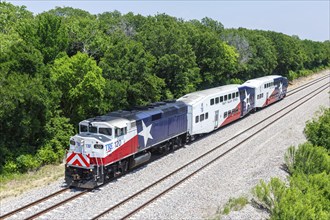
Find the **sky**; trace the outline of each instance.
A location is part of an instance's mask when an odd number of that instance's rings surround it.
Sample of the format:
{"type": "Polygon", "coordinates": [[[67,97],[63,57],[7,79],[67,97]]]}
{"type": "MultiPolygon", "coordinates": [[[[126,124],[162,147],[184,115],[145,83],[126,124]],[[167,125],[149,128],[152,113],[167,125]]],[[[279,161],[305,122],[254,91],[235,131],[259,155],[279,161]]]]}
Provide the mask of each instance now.
{"type": "Polygon", "coordinates": [[[82,9],[94,14],[109,12],[116,10],[124,14],[131,12],[145,16],[163,13],[186,20],[196,19],[200,20],[205,17],[209,17],[222,23],[227,28],[235,28],[242,27],[250,29],[269,30],[283,33],[289,35],[297,35],[301,39],[308,39],[316,41],[321,41],[330,40],[330,0],[309,0],[299,1],[300,0],[291,1],[279,0],[275,1],[265,0],[253,1],[245,0],[222,1],[218,0],[208,1],[202,1],[196,0],[192,1],[186,0],[177,1],[173,0],[162,1],[142,0],[129,1],[121,0],[75,0],[71,1],[49,0],[4,0],[15,5],[25,5],[28,10],[36,14],[53,9],[57,6],[62,7],[67,6],[82,9]]]}

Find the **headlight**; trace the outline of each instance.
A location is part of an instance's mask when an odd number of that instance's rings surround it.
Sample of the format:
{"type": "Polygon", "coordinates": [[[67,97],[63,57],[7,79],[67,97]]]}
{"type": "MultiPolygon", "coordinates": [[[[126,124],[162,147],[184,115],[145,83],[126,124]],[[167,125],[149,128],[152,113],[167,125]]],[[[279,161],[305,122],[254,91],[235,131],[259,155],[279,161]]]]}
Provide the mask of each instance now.
{"type": "Polygon", "coordinates": [[[95,144],[94,147],[96,149],[103,149],[103,145],[101,144],[95,144]]]}
{"type": "Polygon", "coordinates": [[[75,141],[74,140],[70,140],[70,145],[75,145],[75,141]]]}

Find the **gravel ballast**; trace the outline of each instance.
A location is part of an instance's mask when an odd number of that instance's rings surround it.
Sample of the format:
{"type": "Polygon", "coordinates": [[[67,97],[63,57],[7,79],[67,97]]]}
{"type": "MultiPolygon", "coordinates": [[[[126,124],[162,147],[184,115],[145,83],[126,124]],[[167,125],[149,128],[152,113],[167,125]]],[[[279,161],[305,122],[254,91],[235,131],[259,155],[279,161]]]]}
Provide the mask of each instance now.
{"type": "MultiPolygon", "coordinates": [[[[146,208],[132,217],[138,219],[197,219],[213,217],[219,207],[223,207],[231,197],[247,196],[251,198],[251,189],[262,179],[268,181],[271,177],[278,176],[284,180],[287,174],[280,168],[284,161],[283,156],[286,149],[291,145],[297,145],[306,141],[303,132],[306,121],[311,119],[321,105],[329,107],[329,94],[324,92],[293,112],[286,115],[280,120],[264,130],[261,134],[256,136],[232,152],[197,175],[146,208]]],[[[193,159],[242,130],[250,126],[271,114],[276,110],[282,108],[299,96],[293,95],[263,110],[251,115],[182,148],[173,153],[128,174],[106,185],[100,189],[84,195],[81,199],[75,200],[64,206],[57,209],[40,218],[55,219],[70,219],[77,218],[84,219],[91,218],[112,205],[147,185],[164,176],[171,171],[193,159]]],[[[48,186],[33,190],[15,198],[8,199],[1,203],[1,215],[7,212],[51,193],[63,187],[63,180],[48,186]]],[[[232,212],[227,216],[223,219],[264,219],[268,214],[258,212],[248,204],[242,211],[232,212]]],[[[308,94],[311,89],[318,86],[313,86],[301,94],[308,94]]],[[[227,148],[236,143],[232,142],[226,145],[227,148]]],[[[319,77],[327,73],[323,73],[316,76],[319,77]]]]}

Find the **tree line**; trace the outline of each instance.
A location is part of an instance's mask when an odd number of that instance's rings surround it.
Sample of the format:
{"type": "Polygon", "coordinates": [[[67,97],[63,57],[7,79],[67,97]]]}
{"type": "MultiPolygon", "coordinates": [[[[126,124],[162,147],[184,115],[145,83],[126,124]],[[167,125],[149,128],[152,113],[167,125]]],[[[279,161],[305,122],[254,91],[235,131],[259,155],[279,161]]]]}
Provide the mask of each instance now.
{"type": "Polygon", "coordinates": [[[251,78],[272,74],[279,74],[293,79],[330,66],[330,41],[317,42],[270,31],[240,29],[227,29],[218,21],[208,18],[187,21],[164,14],[149,16],[136,15],[132,13],[122,14],[116,11],[94,15],[82,10],[68,7],[54,9],[35,15],[22,6],[15,6],[9,3],[0,2],[0,121],[0,174],[22,172],[39,167],[43,164],[61,162],[70,136],[77,132],[77,123],[83,119],[119,109],[125,109],[158,101],[177,98],[187,93],[230,83],[239,83],[251,78]]]}

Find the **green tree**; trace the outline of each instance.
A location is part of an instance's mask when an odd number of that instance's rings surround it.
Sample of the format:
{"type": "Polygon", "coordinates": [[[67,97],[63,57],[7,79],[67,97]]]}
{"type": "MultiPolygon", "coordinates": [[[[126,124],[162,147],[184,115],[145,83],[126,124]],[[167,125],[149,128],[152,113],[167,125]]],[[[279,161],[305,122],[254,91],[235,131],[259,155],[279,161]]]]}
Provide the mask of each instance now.
{"type": "Polygon", "coordinates": [[[189,42],[192,46],[194,52],[196,56],[196,62],[200,70],[202,81],[197,88],[202,89],[218,86],[226,83],[229,78],[234,78],[237,71],[237,61],[238,55],[235,51],[235,49],[222,41],[220,39],[216,32],[209,31],[205,31],[203,27],[198,24],[195,20],[192,24],[187,24],[187,36],[189,42]]]}
{"type": "Polygon", "coordinates": [[[62,51],[66,51],[68,43],[68,33],[65,26],[61,18],[48,12],[40,14],[36,17],[36,47],[40,50],[44,57],[44,63],[46,64],[54,60],[57,55],[62,51]]]}
{"type": "MultiPolygon", "coordinates": [[[[131,107],[137,105],[141,105],[160,100],[162,88],[165,86],[164,81],[152,73],[152,68],[155,62],[155,58],[151,54],[146,52],[141,43],[123,37],[122,40],[117,42],[109,47],[105,54],[104,58],[101,59],[100,66],[103,70],[103,75],[106,79],[110,80],[110,84],[114,84],[121,85],[116,87],[117,91],[112,95],[126,97],[127,104],[120,102],[115,105],[115,110],[119,107],[131,107]]],[[[110,95],[109,100],[116,100],[116,98],[110,95]]]]}
{"type": "Polygon", "coordinates": [[[149,17],[135,37],[136,40],[142,42],[145,49],[151,53],[156,58],[156,62],[154,66],[154,70],[157,76],[165,80],[166,86],[168,88],[163,94],[163,98],[179,97],[189,92],[195,91],[196,87],[200,80],[199,71],[196,62],[196,57],[190,44],[188,43],[187,38],[183,29],[183,22],[169,16],[163,14],[159,14],[154,17],[149,17]],[[173,65],[170,61],[174,61],[173,65]]]}
{"type": "Polygon", "coordinates": [[[82,119],[103,113],[107,108],[107,103],[103,103],[104,91],[106,82],[102,75],[102,70],[97,66],[95,61],[87,55],[79,52],[70,58],[66,55],[55,59],[54,63],[51,68],[51,78],[54,82],[61,92],[61,108],[65,117],[70,118],[71,124],[76,124],[82,119]]]}

